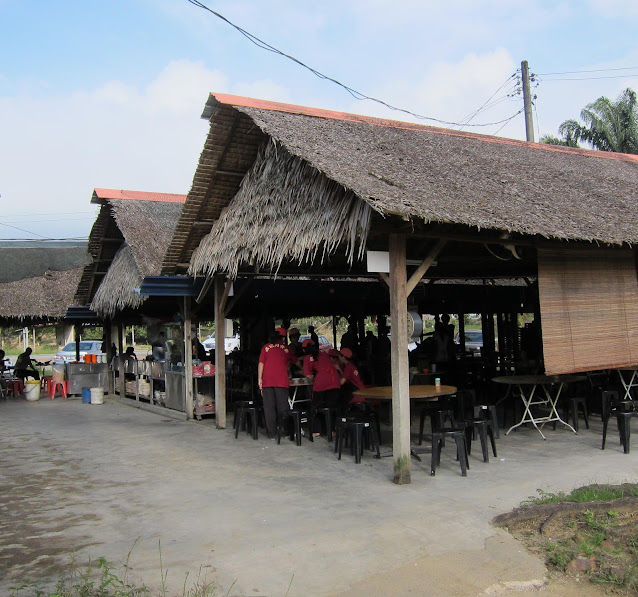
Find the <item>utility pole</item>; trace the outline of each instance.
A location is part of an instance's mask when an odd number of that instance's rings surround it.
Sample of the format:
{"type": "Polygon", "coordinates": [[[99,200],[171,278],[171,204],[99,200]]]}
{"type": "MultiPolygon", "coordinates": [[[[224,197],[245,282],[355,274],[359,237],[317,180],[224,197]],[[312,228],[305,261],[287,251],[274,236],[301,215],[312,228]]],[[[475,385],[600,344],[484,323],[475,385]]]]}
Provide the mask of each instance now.
{"type": "Polygon", "coordinates": [[[528,61],[524,60],[521,64],[523,94],[526,132],[526,138],[528,142],[535,142],[532,115],[532,107],[530,85],[528,61]]]}

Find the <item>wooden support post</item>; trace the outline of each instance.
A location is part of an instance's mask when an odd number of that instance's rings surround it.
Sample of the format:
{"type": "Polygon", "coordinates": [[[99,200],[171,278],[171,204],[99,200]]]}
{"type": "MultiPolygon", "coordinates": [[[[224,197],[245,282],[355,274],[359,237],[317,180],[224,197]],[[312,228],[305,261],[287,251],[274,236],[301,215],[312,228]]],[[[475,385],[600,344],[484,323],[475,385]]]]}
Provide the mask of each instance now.
{"type": "Polygon", "coordinates": [[[337,316],[333,315],[332,318],[332,327],[333,345],[336,350],[338,345],[337,334],[337,316]]]}
{"type": "Polygon", "coordinates": [[[224,278],[218,274],[214,281],[214,309],[215,331],[215,407],[216,425],[218,429],[226,429],[226,383],[225,354],[225,314],[224,309],[231,281],[229,280],[225,283],[224,278]]]}
{"type": "Polygon", "coordinates": [[[107,393],[111,395],[115,392],[113,376],[110,371],[112,358],[112,324],[110,319],[106,319],[103,329],[103,333],[105,348],[106,357],[108,373],[108,382],[107,393]]]}
{"type": "Polygon", "coordinates": [[[192,298],[189,296],[184,296],[184,329],[183,333],[184,339],[184,354],[185,376],[184,382],[185,402],[185,408],[187,419],[192,419],[194,415],[193,380],[193,366],[191,328],[192,328],[191,317],[191,304],[192,298]]]}
{"type": "Polygon", "coordinates": [[[435,245],[407,282],[407,289],[406,296],[409,296],[423,277],[437,257],[441,250],[447,242],[445,239],[439,239],[435,245]]]}
{"type": "Polygon", "coordinates": [[[411,483],[410,468],[410,410],[409,387],[409,368],[407,342],[408,336],[407,328],[406,249],[406,241],[403,235],[391,234],[389,238],[390,268],[390,312],[392,329],[391,346],[393,437],[394,482],[398,484],[407,484],[411,483]]]}
{"type": "Polygon", "coordinates": [[[126,393],[125,384],[125,365],[122,356],[124,352],[124,342],[123,338],[124,332],[124,328],[122,323],[118,322],[117,326],[118,352],[117,366],[119,378],[119,393],[120,397],[125,397],[126,393]]]}

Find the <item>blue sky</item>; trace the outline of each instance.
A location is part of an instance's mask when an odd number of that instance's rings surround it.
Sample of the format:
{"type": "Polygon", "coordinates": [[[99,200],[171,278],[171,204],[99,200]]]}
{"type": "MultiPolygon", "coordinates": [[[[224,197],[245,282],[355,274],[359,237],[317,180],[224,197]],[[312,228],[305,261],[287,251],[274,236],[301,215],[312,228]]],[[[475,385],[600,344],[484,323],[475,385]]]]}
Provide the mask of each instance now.
{"type": "MultiPolygon", "coordinates": [[[[71,0],[0,0],[0,238],[87,237],[96,214],[90,200],[93,187],[188,193],[208,127],[200,117],[209,90],[404,120],[416,120],[368,101],[357,101],[338,85],[320,79],[286,59],[257,48],[227,24],[184,0],[106,0],[102,2],[71,0]]],[[[556,133],[558,125],[602,94],[614,99],[626,86],[638,90],[638,0],[584,0],[578,1],[450,0],[442,3],[425,0],[224,0],[205,3],[248,31],[320,71],[364,93],[416,113],[451,122],[461,122],[493,96],[496,105],[475,115],[472,125],[508,119],[523,107],[520,97],[506,97],[516,84],[512,76],[526,58],[533,73],[540,73],[534,119],[537,134],[556,133]],[[544,73],[600,69],[597,73],[550,75],[544,73]]],[[[522,114],[505,124],[464,129],[522,139],[526,136],[522,114]]]]}

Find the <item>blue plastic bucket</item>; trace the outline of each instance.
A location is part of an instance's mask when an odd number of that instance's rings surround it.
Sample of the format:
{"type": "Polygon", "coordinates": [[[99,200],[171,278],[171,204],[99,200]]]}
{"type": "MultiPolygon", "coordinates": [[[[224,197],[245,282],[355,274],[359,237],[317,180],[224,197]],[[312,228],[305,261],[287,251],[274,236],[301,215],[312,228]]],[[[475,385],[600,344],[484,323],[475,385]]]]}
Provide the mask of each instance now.
{"type": "Polygon", "coordinates": [[[91,389],[89,388],[82,388],[82,404],[90,404],[91,402],[91,389]]]}

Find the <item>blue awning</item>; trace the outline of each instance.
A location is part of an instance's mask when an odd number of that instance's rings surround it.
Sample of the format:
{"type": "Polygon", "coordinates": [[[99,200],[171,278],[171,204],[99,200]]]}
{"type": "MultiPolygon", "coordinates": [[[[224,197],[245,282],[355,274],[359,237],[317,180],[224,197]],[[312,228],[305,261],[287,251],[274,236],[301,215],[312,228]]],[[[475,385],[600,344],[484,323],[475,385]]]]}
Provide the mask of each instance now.
{"type": "Polygon", "coordinates": [[[198,296],[204,284],[204,278],[195,278],[187,276],[147,276],[144,279],[140,288],[135,290],[141,295],[146,296],[174,297],[177,296],[198,296]]]}

